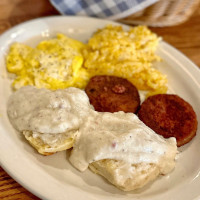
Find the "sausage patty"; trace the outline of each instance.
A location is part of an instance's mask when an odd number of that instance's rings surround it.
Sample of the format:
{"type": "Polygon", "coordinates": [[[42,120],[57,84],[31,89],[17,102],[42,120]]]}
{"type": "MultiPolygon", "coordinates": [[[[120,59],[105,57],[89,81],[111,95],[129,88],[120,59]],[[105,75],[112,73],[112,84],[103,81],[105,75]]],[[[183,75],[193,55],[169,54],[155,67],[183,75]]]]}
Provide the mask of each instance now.
{"type": "Polygon", "coordinates": [[[150,97],[145,100],[142,104],[138,112],[138,116],[143,122],[157,133],[161,135],[166,138],[172,137],[176,137],[178,147],[183,145],[187,143],[196,135],[197,125],[197,118],[195,113],[191,105],[180,97],[176,95],[163,94],[159,94],[150,97]]]}
{"type": "Polygon", "coordinates": [[[95,110],[101,112],[119,112],[117,111],[131,112],[135,113],[138,109],[140,104],[140,99],[138,91],[136,87],[131,83],[128,80],[121,78],[113,76],[107,76],[101,75],[103,76],[95,76],[91,78],[88,84],[85,89],[86,92],[90,100],[90,102],[94,107],[95,110]]]}

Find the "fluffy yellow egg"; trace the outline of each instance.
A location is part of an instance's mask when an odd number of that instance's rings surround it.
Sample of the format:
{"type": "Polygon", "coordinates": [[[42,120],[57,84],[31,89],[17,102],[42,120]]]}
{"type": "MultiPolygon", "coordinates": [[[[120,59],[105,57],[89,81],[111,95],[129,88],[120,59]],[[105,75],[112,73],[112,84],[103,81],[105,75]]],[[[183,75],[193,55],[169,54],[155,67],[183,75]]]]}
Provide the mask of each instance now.
{"type": "Polygon", "coordinates": [[[144,90],[148,92],[147,96],[159,93],[167,93],[167,77],[153,67],[153,61],[160,61],[160,59],[155,52],[159,43],[160,39],[157,35],[153,33],[145,26],[137,26],[128,30],[123,30],[122,26],[115,26],[109,25],[101,29],[97,30],[89,40],[87,44],[83,44],[82,42],[72,39],[62,34],[57,34],[57,37],[52,39],[46,40],[39,43],[36,48],[32,48],[24,44],[18,43],[14,43],[11,47],[6,59],[8,71],[17,75],[13,83],[14,89],[18,89],[23,86],[28,85],[34,85],[39,88],[57,89],[61,88],[74,87],[85,88],[90,78],[96,75],[112,75],[128,79],[131,82],[140,90],[144,90]]]}
{"type": "Polygon", "coordinates": [[[20,43],[15,43],[11,45],[10,50],[6,58],[7,70],[12,73],[16,74],[16,78],[13,83],[14,89],[18,89],[23,86],[28,85],[34,85],[39,88],[43,88],[56,89],[69,87],[74,85],[76,78],[78,72],[82,65],[83,61],[82,50],[85,46],[82,42],[69,38],[62,34],[57,34],[57,37],[52,39],[46,40],[39,43],[36,48],[32,48],[24,44],[20,43]]]}
{"type": "Polygon", "coordinates": [[[99,29],[89,40],[88,44],[87,49],[84,50],[84,60],[85,58],[84,66],[88,72],[90,76],[97,75],[112,75],[122,77],[127,79],[131,82],[140,90],[146,90],[149,92],[148,95],[159,93],[166,93],[167,89],[167,77],[160,72],[154,68],[152,66],[153,61],[159,61],[160,59],[155,53],[160,39],[157,35],[153,33],[145,26],[138,26],[130,29],[126,31],[120,26],[115,26],[109,25],[102,29],[99,29]]]}

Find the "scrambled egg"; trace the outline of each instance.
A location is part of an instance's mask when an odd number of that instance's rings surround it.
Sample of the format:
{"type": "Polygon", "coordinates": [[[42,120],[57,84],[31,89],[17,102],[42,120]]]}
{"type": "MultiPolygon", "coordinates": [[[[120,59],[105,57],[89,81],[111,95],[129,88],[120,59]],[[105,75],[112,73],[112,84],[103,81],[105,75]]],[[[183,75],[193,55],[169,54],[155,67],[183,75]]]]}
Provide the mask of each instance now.
{"type": "Polygon", "coordinates": [[[152,67],[152,62],[161,60],[155,53],[160,39],[145,26],[138,26],[127,31],[124,31],[121,26],[111,26],[111,25],[99,30],[98,30],[88,42],[87,48],[84,52],[84,56],[85,60],[84,65],[90,75],[90,76],[97,75],[113,75],[125,78],[131,82],[140,90],[145,90],[149,91],[149,95],[160,93],[166,93],[167,89],[167,80],[166,76],[162,74],[157,70],[152,67]]]}
{"type": "Polygon", "coordinates": [[[159,93],[166,93],[167,89],[167,77],[152,67],[152,62],[161,60],[155,53],[160,39],[145,26],[139,26],[132,28],[127,31],[123,30],[121,26],[115,26],[109,25],[101,29],[99,29],[89,40],[87,45],[73,39],[67,37],[62,34],[58,34],[56,38],[42,41],[35,49],[20,43],[14,43],[11,47],[6,60],[7,62],[7,68],[9,72],[16,74],[16,78],[13,83],[14,89],[18,89],[23,86],[28,85],[34,85],[39,88],[45,87],[43,88],[53,89],[64,88],[72,86],[82,88],[84,88],[91,77],[95,75],[110,75],[122,77],[127,79],[135,85],[140,90],[144,90],[149,91],[147,95],[151,95],[159,93]]]}
{"type": "Polygon", "coordinates": [[[24,44],[20,43],[14,43],[11,47],[6,59],[7,67],[8,71],[12,73],[16,74],[16,78],[13,83],[14,89],[18,89],[23,86],[28,85],[34,85],[39,88],[44,88],[53,89],[64,88],[68,87],[73,86],[77,78],[77,74],[81,67],[83,62],[83,57],[81,52],[85,45],[85,44],[67,37],[62,34],[57,34],[57,38],[46,40],[39,43],[36,48],[32,48],[24,44]]]}

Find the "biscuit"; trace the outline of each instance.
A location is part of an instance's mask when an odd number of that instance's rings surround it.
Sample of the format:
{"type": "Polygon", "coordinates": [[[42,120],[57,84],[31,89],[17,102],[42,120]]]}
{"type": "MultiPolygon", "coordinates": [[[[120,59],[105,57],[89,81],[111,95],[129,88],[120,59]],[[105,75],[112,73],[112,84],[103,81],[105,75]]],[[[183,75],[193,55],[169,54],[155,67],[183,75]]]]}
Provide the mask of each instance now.
{"type": "MultiPolygon", "coordinates": [[[[56,135],[58,141],[53,143],[54,140],[55,142],[55,138],[52,142],[46,142],[42,139],[42,135],[44,135],[45,134],[37,133],[38,137],[36,137],[34,136],[32,131],[23,131],[23,134],[28,141],[38,152],[39,153],[43,155],[51,155],[57,152],[69,149],[73,146],[75,138],[76,138],[77,132],[73,132],[66,134],[63,133],[57,134],[56,135]],[[41,138],[40,136],[41,134],[41,138]]],[[[52,137],[54,137],[50,135],[52,134],[48,134],[48,136],[52,137]]]]}
{"type": "Polygon", "coordinates": [[[160,172],[159,168],[156,164],[150,163],[129,164],[122,161],[107,159],[103,160],[102,160],[94,162],[89,165],[89,167],[93,172],[102,176],[107,179],[107,180],[118,188],[124,191],[129,191],[141,188],[143,187],[154,180],[159,176],[160,172]]]}

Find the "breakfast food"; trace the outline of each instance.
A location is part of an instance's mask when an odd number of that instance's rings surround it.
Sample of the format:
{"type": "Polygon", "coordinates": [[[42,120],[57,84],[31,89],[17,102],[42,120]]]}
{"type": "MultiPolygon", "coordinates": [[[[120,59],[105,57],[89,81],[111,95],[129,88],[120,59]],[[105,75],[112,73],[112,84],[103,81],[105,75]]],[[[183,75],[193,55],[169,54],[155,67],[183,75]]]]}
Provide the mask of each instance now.
{"type": "Polygon", "coordinates": [[[36,148],[39,153],[45,155],[49,155],[56,152],[68,149],[72,147],[78,130],[84,119],[89,113],[92,109],[87,96],[84,91],[76,88],[71,87],[63,90],[59,90],[53,91],[46,89],[38,89],[32,86],[26,86],[13,93],[9,99],[8,104],[8,115],[11,123],[16,129],[24,134],[25,138],[29,141],[32,146],[36,148]]]}
{"type": "Polygon", "coordinates": [[[13,43],[10,48],[10,49],[6,58],[7,71],[16,74],[16,77],[13,83],[13,88],[16,90],[24,86],[29,85],[33,85],[38,88],[59,89],[69,87],[73,85],[79,78],[77,74],[82,65],[83,61],[83,57],[81,52],[85,45],[83,43],[68,37],[62,34],[57,34],[57,38],[42,41],[34,48],[21,43],[13,43]]]}
{"type": "Polygon", "coordinates": [[[98,75],[108,75],[120,77],[127,79],[139,90],[144,90],[147,92],[147,96],[159,93],[167,93],[167,77],[153,67],[153,61],[160,61],[160,58],[155,53],[160,39],[157,35],[153,33],[145,26],[139,26],[125,30],[120,26],[115,26],[109,25],[96,31],[86,44],[68,37],[60,33],[58,33],[56,38],[52,38],[42,41],[34,48],[18,42],[12,44],[6,57],[6,64],[8,72],[12,73],[16,75],[13,85],[14,90],[16,90],[23,86],[29,85],[33,85],[38,88],[57,89],[61,89],[69,87],[76,87],[84,89],[91,77],[98,75]]]}
{"type": "Polygon", "coordinates": [[[113,76],[105,76],[101,75],[103,76],[95,76],[91,78],[88,84],[85,89],[87,95],[88,95],[90,102],[94,107],[95,110],[101,112],[116,112],[118,111],[131,112],[135,113],[138,109],[140,104],[140,99],[139,94],[137,88],[128,81],[125,79],[113,76]]]}
{"type": "Polygon", "coordinates": [[[175,137],[177,141],[177,144],[179,147],[189,142],[196,135],[197,125],[197,118],[195,113],[191,105],[180,97],[176,95],[164,94],[160,94],[158,95],[152,96],[146,99],[142,104],[140,109],[138,113],[139,118],[148,126],[156,132],[166,138],[175,137]]]}
{"type": "Polygon", "coordinates": [[[31,145],[36,148],[39,153],[45,155],[50,155],[58,151],[62,151],[74,147],[69,158],[72,165],[81,171],[86,170],[89,166],[91,170],[102,175],[119,188],[125,191],[133,190],[141,187],[153,180],[161,174],[167,174],[174,168],[177,149],[175,138],[165,139],[155,133],[149,128],[132,113],[124,113],[123,111],[112,113],[94,111],[85,92],[77,88],[70,87],[66,89],[53,91],[46,89],[38,89],[32,86],[26,86],[13,93],[9,99],[8,104],[8,115],[11,123],[18,131],[22,132],[31,145]]]}
{"type": "Polygon", "coordinates": [[[84,58],[84,67],[87,71],[91,77],[97,75],[110,75],[124,78],[130,81],[139,90],[144,90],[148,91],[148,96],[154,94],[167,92],[167,77],[157,70],[152,66],[154,61],[159,61],[160,59],[155,52],[159,43],[160,39],[157,35],[153,33],[145,26],[137,26],[128,30],[123,30],[122,26],[115,26],[109,25],[104,28],[100,29],[89,39],[87,47],[83,52],[84,58]]]}
{"type": "Polygon", "coordinates": [[[105,177],[109,181],[117,187],[125,191],[128,191],[143,187],[145,185],[156,178],[161,174],[166,174],[172,171],[175,165],[175,157],[177,152],[176,139],[174,138],[165,139],[161,136],[157,134],[143,123],[134,113],[125,113],[121,111],[116,113],[96,112],[94,111],[85,121],[81,126],[74,145],[69,159],[73,166],[81,171],[85,171],[88,167],[93,171],[105,177]]]}
{"type": "Polygon", "coordinates": [[[158,105],[154,104],[150,97],[143,103],[139,113],[139,117],[154,127],[152,129],[145,125],[135,114],[138,110],[140,103],[138,90],[144,90],[148,96],[167,92],[167,77],[153,67],[153,62],[161,59],[155,54],[160,38],[144,26],[138,26],[124,31],[121,26],[114,26],[110,25],[96,31],[86,44],[60,34],[55,38],[40,42],[35,48],[19,43],[14,43],[11,47],[6,58],[7,67],[8,71],[15,74],[16,78],[13,83],[13,88],[18,91],[11,96],[8,103],[8,114],[10,121],[15,128],[22,133],[32,146],[42,155],[50,155],[56,152],[73,148],[69,159],[72,165],[80,171],[84,171],[88,168],[104,177],[110,182],[121,190],[128,191],[140,188],[155,180],[158,176],[170,173],[175,168],[175,159],[177,152],[177,146],[176,137],[179,146],[192,139],[196,132],[197,125],[196,116],[192,108],[185,102],[174,95],[169,98],[176,103],[169,103],[168,95],[156,95],[155,101],[158,105]],[[160,135],[155,133],[164,125],[168,130],[160,135]],[[173,127],[182,130],[171,135],[173,127]],[[182,122],[178,122],[176,115],[181,115],[182,122]],[[177,107],[182,109],[179,114],[177,107]],[[156,130],[152,130],[157,123],[156,130]],[[168,111],[171,116],[165,115],[168,111]],[[177,112],[172,111],[174,107],[177,112]],[[165,112],[163,118],[163,109],[165,112]]]}
{"type": "Polygon", "coordinates": [[[90,170],[97,174],[101,175],[118,188],[124,191],[129,191],[141,188],[155,180],[160,174],[160,170],[158,166],[156,164],[150,163],[151,164],[143,163],[135,164],[127,163],[123,161],[119,160],[103,159],[105,160],[101,160],[91,163],[89,166],[90,170]]]}

